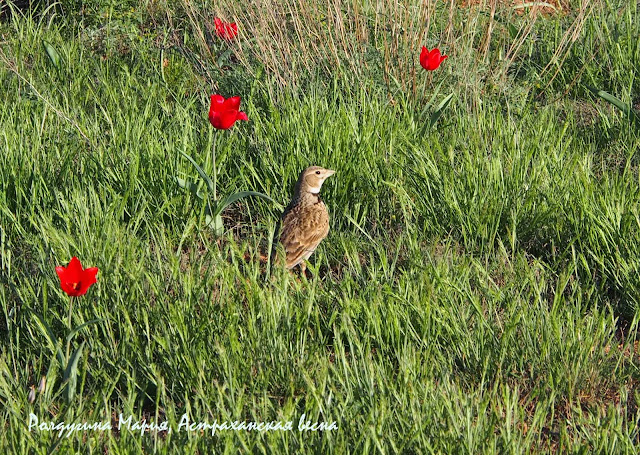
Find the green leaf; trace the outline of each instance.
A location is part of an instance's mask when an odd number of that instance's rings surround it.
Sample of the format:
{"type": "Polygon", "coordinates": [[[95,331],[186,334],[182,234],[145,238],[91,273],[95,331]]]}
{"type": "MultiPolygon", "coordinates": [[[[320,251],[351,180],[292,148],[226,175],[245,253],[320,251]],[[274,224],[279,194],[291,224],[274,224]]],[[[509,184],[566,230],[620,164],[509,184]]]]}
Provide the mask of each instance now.
{"type": "Polygon", "coordinates": [[[205,209],[205,214],[208,215],[213,215],[218,214],[222,211],[218,209],[219,205],[219,201],[211,201],[206,204],[205,209]]]}
{"type": "Polygon", "coordinates": [[[47,42],[43,40],[42,42],[46,52],[49,58],[53,64],[56,68],[59,68],[60,60],[60,56],[56,49],[50,44],[47,42]]]}
{"type": "Polygon", "coordinates": [[[426,111],[428,110],[435,99],[440,93],[441,88],[444,82],[445,81],[441,81],[435,88],[430,88],[431,96],[423,109],[420,113],[419,118],[421,118],[426,115],[426,111]]]}
{"type": "Polygon", "coordinates": [[[189,190],[194,196],[202,200],[204,197],[198,190],[198,185],[195,185],[197,184],[191,182],[187,182],[187,181],[176,176],[176,180],[178,184],[181,188],[189,190]]]}
{"type": "Polygon", "coordinates": [[[68,380],[66,390],[67,402],[71,402],[75,394],[77,382],[77,368],[78,362],[81,356],[85,343],[84,341],[77,350],[71,355],[68,363],[64,373],[63,382],[68,380]]]}
{"type": "Polygon", "coordinates": [[[616,107],[627,115],[631,119],[640,122],[640,117],[636,114],[634,112],[630,104],[625,104],[623,101],[607,92],[600,90],[586,84],[585,87],[597,96],[603,99],[616,107]]]}
{"type": "Polygon", "coordinates": [[[214,189],[214,185],[213,182],[202,168],[188,155],[183,151],[181,151],[181,154],[189,160],[193,165],[202,178],[204,179],[210,192],[213,193],[214,189]]]}
{"type": "Polygon", "coordinates": [[[445,109],[450,103],[454,96],[454,93],[451,93],[440,103],[436,109],[431,115],[429,122],[425,124],[421,132],[421,135],[424,135],[427,131],[433,127],[440,117],[445,109]]]}
{"type": "Polygon", "coordinates": [[[222,235],[224,232],[224,226],[222,218],[219,213],[212,215],[207,215],[205,219],[206,226],[211,227],[213,230],[215,235],[218,236],[222,235]]]}
{"type": "Polygon", "coordinates": [[[228,196],[223,200],[219,203],[218,210],[220,214],[227,207],[231,204],[239,200],[249,196],[254,196],[276,203],[273,199],[266,195],[262,193],[253,191],[242,191],[228,196]]]}
{"type": "Polygon", "coordinates": [[[73,336],[82,329],[87,326],[91,324],[104,321],[103,317],[98,319],[94,319],[82,324],[79,326],[75,328],[68,334],[66,339],[67,343],[69,343],[73,336]]]}
{"type": "Polygon", "coordinates": [[[228,62],[231,55],[233,51],[234,50],[230,48],[220,54],[216,62],[218,67],[222,67],[226,65],[228,62]]]}

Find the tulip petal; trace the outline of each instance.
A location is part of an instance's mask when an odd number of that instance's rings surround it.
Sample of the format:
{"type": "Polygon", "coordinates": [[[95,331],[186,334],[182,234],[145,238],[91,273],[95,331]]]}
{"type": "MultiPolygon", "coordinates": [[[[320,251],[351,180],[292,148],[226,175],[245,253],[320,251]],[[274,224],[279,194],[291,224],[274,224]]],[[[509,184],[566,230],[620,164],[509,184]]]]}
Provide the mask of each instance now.
{"type": "Polygon", "coordinates": [[[219,128],[216,122],[220,112],[225,109],[224,108],[225,99],[222,95],[216,94],[211,95],[211,103],[209,113],[209,121],[215,128],[219,128]]]}
{"type": "Polygon", "coordinates": [[[420,64],[423,68],[428,69],[428,60],[429,50],[425,47],[423,45],[422,50],[419,59],[420,64]]]}
{"type": "Polygon", "coordinates": [[[75,255],[69,263],[67,267],[57,266],[55,269],[60,279],[60,285],[62,290],[70,296],[80,296],[85,294],[91,285],[93,285],[96,281],[96,275],[98,271],[98,267],[94,267],[83,270],[81,263],[75,255]]]}
{"type": "Polygon", "coordinates": [[[65,268],[61,266],[57,266],[55,269],[56,272],[60,279],[62,280],[64,276],[65,272],[65,268]]]}
{"type": "Polygon", "coordinates": [[[239,110],[241,99],[239,96],[229,97],[224,103],[224,107],[223,105],[224,110],[235,110],[235,111],[239,110]]]}
{"type": "Polygon", "coordinates": [[[80,260],[74,256],[70,261],[66,269],[65,275],[65,279],[69,282],[79,282],[81,277],[82,271],[82,266],[80,260]]]}
{"type": "Polygon", "coordinates": [[[77,295],[77,291],[75,290],[71,284],[65,281],[66,282],[61,282],[61,288],[67,295],[71,296],[75,296],[77,295]]]}
{"type": "Polygon", "coordinates": [[[226,99],[221,95],[211,95],[211,106],[209,112],[209,121],[216,129],[228,129],[234,124],[236,120],[249,120],[244,112],[239,111],[241,100],[240,96],[234,96],[226,99]]]}
{"type": "Polygon", "coordinates": [[[430,50],[423,45],[420,56],[420,63],[423,68],[429,71],[432,71],[438,68],[443,60],[447,58],[447,56],[443,56],[439,48],[434,48],[430,50]]]}
{"type": "Polygon", "coordinates": [[[220,113],[212,111],[210,111],[209,116],[209,120],[213,127],[217,129],[220,129],[220,113]]]}
{"type": "Polygon", "coordinates": [[[216,110],[214,111],[219,111],[222,106],[223,106],[225,102],[225,98],[221,95],[217,94],[213,94],[210,98],[211,98],[211,109],[216,110]]]}
{"type": "Polygon", "coordinates": [[[235,122],[237,118],[237,114],[238,114],[236,110],[229,110],[222,112],[220,115],[220,128],[223,129],[229,129],[235,122]]]}
{"type": "Polygon", "coordinates": [[[80,283],[80,288],[78,292],[78,296],[84,295],[87,291],[91,285],[95,284],[97,280],[96,275],[98,271],[98,267],[86,268],[82,273],[82,277],[80,283]]]}
{"type": "Polygon", "coordinates": [[[229,23],[225,25],[225,29],[226,39],[234,39],[237,34],[237,24],[235,23],[229,23]]]}
{"type": "Polygon", "coordinates": [[[97,267],[86,268],[82,273],[82,277],[83,281],[89,281],[91,285],[92,284],[93,284],[97,281],[96,276],[99,270],[97,267]]]}
{"type": "Polygon", "coordinates": [[[227,40],[231,40],[236,37],[238,32],[238,28],[236,23],[226,23],[219,18],[215,18],[214,22],[215,24],[215,29],[216,35],[220,38],[227,40]]]}

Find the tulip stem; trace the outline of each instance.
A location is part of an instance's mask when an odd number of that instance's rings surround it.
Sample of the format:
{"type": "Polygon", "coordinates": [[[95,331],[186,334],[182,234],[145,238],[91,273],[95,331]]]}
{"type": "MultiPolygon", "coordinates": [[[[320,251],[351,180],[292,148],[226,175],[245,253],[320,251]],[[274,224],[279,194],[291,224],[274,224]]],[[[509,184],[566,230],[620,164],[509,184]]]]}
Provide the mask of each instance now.
{"type": "Polygon", "coordinates": [[[212,148],[213,160],[213,195],[214,201],[217,201],[217,175],[216,154],[216,140],[217,136],[214,132],[213,144],[212,148]]]}
{"type": "MultiPolygon", "coordinates": [[[[72,312],[73,304],[75,297],[71,296],[69,298],[69,304],[68,323],[68,327],[71,332],[72,329],[72,312]]],[[[65,361],[68,365],[69,360],[70,350],[70,341],[71,340],[67,339],[66,348],[66,354],[65,361]]],[[[67,366],[63,366],[64,369],[67,366]]]]}
{"type": "Polygon", "coordinates": [[[69,299],[69,303],[68,322],[68,326],[71,331],[72,325],[72,310],[74,297],[70,295],[69,299]]]}

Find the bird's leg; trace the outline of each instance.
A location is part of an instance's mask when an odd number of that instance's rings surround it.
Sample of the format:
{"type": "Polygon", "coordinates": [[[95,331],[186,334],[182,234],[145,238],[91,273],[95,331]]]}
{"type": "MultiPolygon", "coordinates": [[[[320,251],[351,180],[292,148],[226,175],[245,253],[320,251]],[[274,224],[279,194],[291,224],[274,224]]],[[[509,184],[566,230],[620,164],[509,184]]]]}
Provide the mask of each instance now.
{"type": "Polygon", "coordinates": [[[306,277],[306,262],[303,260],[300,264],[301,274],[306,277]]]}

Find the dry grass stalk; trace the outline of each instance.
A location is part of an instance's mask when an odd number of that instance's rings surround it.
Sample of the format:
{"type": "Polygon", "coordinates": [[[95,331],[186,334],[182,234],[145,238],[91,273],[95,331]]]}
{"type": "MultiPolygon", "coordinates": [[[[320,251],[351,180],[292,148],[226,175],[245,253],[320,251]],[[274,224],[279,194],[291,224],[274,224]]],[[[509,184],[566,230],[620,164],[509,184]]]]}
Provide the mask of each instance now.
{"type": "MultiPolygon", "coordinates": [[[[419,52],[422,46],[432,47],[437,45],[450,55],[457,55],[457,72],[467,75],[478,74],[482,67],[490,67],[492,80],[503,79],[531,36],[537,21],[548,9],[543,2],[525,3],[529,15],[513,39],[503,34],[496,34],[496,15],[506,18],[520,16],[524,10],[502,0],[483,0],[462,5],[456,0],[441,2],[434,0],[385,1],[333,0],[326,2],[315,0],[257,0],[250,2],[219,1],[213,10],[204,5],[194,6],[194,0],[180,0],[196,38],[198,55],[215,61],[207,36],[213,35],[215,16],[238,23],[241,38],[233,44],[235,57],[250,71],[255,71],[255,60],[283,87],[298,89],[307,77],[338,75],[353,83],[379,72],[388,86],[418,93],[423,80],[417,76],[419,52]],[[501,40],[507,53],[499,61],[489,62],[494,39],[501,40]],[[446,15],[440,31],[432,30],[435,14],[446,15]]],[[[600,0],[583,0],[574,24],[567,31],[545,71],[562,64],[593,8],[600,0]]],[[[564,10],[558,2],[558,10],[564,10]]]]}

